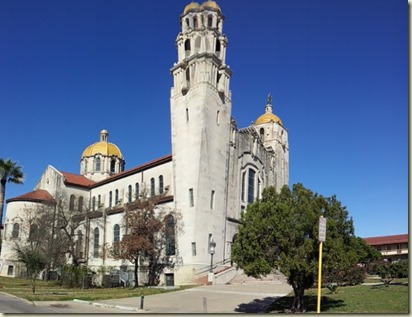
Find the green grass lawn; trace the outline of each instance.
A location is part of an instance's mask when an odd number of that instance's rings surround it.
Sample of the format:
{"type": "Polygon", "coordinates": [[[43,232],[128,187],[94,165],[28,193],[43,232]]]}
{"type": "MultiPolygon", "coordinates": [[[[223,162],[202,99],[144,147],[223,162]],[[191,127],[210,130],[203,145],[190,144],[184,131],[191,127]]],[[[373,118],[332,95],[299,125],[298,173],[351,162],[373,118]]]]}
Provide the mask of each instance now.
{"type": "MultiPolygon", "coordinates": [[[[26,279],[0,277],[0,292],[11,294],[31,301],[52,301],[59,300],[63,301],[76,299],[87,300],[87,301],[133,297],[137,296],[157,294],[173,291],[173,289],[143,287],[134,289],[130,288],[97,288],[85,289],[67,288],[60,286],[53,282],[36,281],[36,292],[33,296],[31,288],[31,281],[26,279]]],[[[178,288],[181,289],[189,288],[194,286],[186,286],[178,288]]]]}
{"type": "MultiPolygon", "coordinates": [[[[335,293],[331,294],[329,290],[325,288],[322,289],[321,298],[321,312],[328,313],[409,313],[408,292],[408,281],[400,283],[393,282],[388,288],[384,285],[365,285],[338,287],[335,293]]],[[[293,292],[287,296],[276,301],[270,309],[271,313],[281,312],[291,307],[293,300],[293,292]]],[[[310,289],[305,292],[306,312],[316,312],[317,308],[317,289],[310,289]]]]}

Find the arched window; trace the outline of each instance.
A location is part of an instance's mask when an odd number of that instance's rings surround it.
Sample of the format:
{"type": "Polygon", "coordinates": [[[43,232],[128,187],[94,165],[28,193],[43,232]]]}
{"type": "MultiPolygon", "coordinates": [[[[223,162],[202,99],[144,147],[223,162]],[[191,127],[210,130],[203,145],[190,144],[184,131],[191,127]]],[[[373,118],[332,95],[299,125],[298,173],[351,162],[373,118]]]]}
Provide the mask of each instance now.
{"type": "Polygon", "coordinates": [[[190,69],[189,66],[186,70],[186,74],[185,72],[187,85],[188,89],[190,86],[190,69]]]}
{"type": "Polygon", "coordinates": [[[119,191],[117,188],[115,191],[115,204],[116,206],[119,202],[119,191]]]}
{"type": "Polygon", "coordinates": [[[79,259],[82,259],[83,257],[83,235],[81,230],[78,230],[77,232],[76,249],[76,254],[79,259]]]}
{"type": "Polygon", "coordinates": [[[83,211],[83,198],[84,197],[80,196],[78,202],[78,211],[81,212],[83,211]]]}
{"type": "Polygon", "coordinates": [[[175,247],[175,221],[173,216],[169,215],[167,215],[165,221],[165,228],[166,246],[165,253],[166,251],[166,256],[170,256],[175,255],[176,248],[175,247]]]}
{"type": "Polygon", "coordinates": [[[220,56],[221,46],[220,42],[217,38],[216,40],[216,49],[215,51],[217,56],[220,56]]]}
{"type": "Polygon", "coordinates": [[[189,29],[190,26],[190,23],[188,18],[185,19],[186,25],[189,29]]]}
{"type": "Polygon", "coordinates": [[[256,171],[250,168],[249,167],[248,182],[248,198],[247,202],[249,203],[253,203],[255,196],[255,177],[256,171]]]}
{"type": "Polygon", "coordinates": [[[128,187],[128,203],[131,203],[132,199],[132,187],[130,184],[128,187]]]}
{"type": "Polygon", "coordinates": [[[70,195],[69,206],[69,211],[73,211],[74,209],[75,201],[75,197],[74,195],[70,195]]]}
{"type": "Polygon", "coordinates": [[[29,239],[27,240],[31,241],[35,241],[38,237],[38,228],[37,224],[33,224],[30,226],[29,239]]]}
{"type": "Polygon", "coordinates": [[[109,194],[109,208],[112,207],[112,191],[110,191],[109,194]]]}
{"type": "Polygon", "coordinates": [[[186,57],[190,56],[191,46],[190,39],[187,39],[185,42],[184,46],[185,50],[185,55],[186,57]]]}
{"type": "Polygon", "coordinates": [[[98,197],[98,201],[97,204],[98,204],[97,206],[98,210],[101,206],[102,205],[101,200],[101,196],[99,193],[98,197]]]}
{"type": "Polygon", "coordinates": [[[118,254],[119,249],[120,233],[120,226],[117,224],[115,224],[113,228],[113,250],[115,254],[118,254]]]}
{"type": "Polygon", "coordinates": [[[197,38],[196,36],[195,43],[195,52],[199,52],[201,43],[201,39],[199,35],[197,38]]]}
{"type": "Polygon", "coordinates": [[[18,223],[15,223],[13,226],[12,234],[12,238],[18,238],[19,236],[19,229],[20,227],[18,223]]]}
{"type": "Polygon", "coordinates": [[[198,17],[195,16],[193,19],[194,24],[193,22],[193,24],[195,29],[198,28],[198,17]]]}
{"type": "Polygon", "coordinates": [[[214,16],[210,15],[208,17],[208,27],[212,27],[213,25],[213,17],[214,16]]]}
{"type": "Polygon", "coordinates": [[[259,131],[260,136],[263,141],[264,139],[264,128],[261,128],[259,131]]]}
{"type": "Polygon", "coordinates": [[[99,238],[100,234],[99,233],[99,229],[96,227],[94,230],[94,237],[93,252],[93,256],[94,258],[98,258],[99,256],[99,238]]]}
{"type": "Polygon", "coordinates": [[[111,161],[110,167],[110,171],[111,173],[115,173],[115,167],[116,161],[117,160],[113,159],[111,161]]]}
{"type": "Polygon", "coordinates": [[[135,186],[135,198],[136,200],[139,199],[140,191],[139,183],[136,183],[135,186]]]}
{"type": "Polygon", "coordinates": [[[100,171],[101,169],[101,161],[100,157],[96,157],[95,160],[95,171],[100,171]]]}
{"type": "Polygon", "coordinates": [[[153,196],[155,195],[155,179],[153,178],[151,178],[150,183],[150,195],[153,196]]]}
{"type": "Polygon", "coordinates": [[[164,190],[164,186],[163,177],[161,174],[159,177],[159,194],[163,194],[164,190]]]}

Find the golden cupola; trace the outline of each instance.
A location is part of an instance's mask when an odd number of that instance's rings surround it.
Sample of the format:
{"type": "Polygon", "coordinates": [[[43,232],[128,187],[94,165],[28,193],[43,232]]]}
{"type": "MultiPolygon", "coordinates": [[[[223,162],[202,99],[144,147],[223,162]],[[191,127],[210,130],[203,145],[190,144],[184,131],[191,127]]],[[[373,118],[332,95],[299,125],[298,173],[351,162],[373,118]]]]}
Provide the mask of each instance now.
{"type": "Polygon", "coordinates": [[[283,125],[283,124],[280,118],[274,114],[273,115],[272,104],[272,97],[270,93],[268,96],[267,103],[265,107],[265,113],[258,117],[255,122],[254,124],[257,125],[273,122],[280,124],[282,127],[283,125]]]}
{"type": "Polygon", "coordinates": [[[100,141],[93,144],[89,146],[83,151],[82,158],[87,157],[95,156],[96,154],[100,154],[104,156],[115,156],[120,158],[123,159],[123,156],[120,150],[115,144],[108,142],[108,131],[103,129],[100,133],[100,141]]]}
{"type": "Polygon", "coordinates": [[[108,142],[108,131],[103,129],[100,133],[100,140],[97,142],[90,145],[83,151],[80,162],[80,174],[92,180],[97,182],[124,171],[125,162],[122,154],[119,148],[115,144],[108,142]]]}
{"type": "Polygon", "coordinates": [[[187,5],[186,6],[183,11],[183,15],[187,14],[188,12],[195,11],[201,11],[205,9],[211,9],[220,12],[222,11],[215,1],[209,0],[211,1],[207,1],[203,2],[200,6],[200,4],[196,2],[191,2],[187,5]]]}

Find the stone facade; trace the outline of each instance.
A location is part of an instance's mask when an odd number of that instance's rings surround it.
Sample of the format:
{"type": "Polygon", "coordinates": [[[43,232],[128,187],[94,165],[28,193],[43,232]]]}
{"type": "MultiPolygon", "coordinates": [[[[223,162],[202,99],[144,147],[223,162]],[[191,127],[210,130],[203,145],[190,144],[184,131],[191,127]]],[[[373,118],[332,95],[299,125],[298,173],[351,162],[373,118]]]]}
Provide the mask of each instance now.
{"type": "MultiPolygon", "coordinates": [[[[225,62],[226,57],[227,39],[223,32],[224,17],[219,6],[213,1],[207,1],[200,5],[193,2],[186,6],[181,17],[181,30],[176,39],[178,59],[171,69],[173,80],[170,102],[172,154],[124,172],[124,159],[118,147],[108,141],[107,130],[101,130],[99,141],[86,148],[82,155],[79,174],[64,173],[48,165],[34,191],[7,201],[3,248],[0,259],[0,275],[18,276],[18,265],[13,259],[12,243],[17,239],[25,239],[23,232],[19,237],[13,236],[13,226],[17,223],[23,226],[25,210],[41,205],[54,206],[60,199],[73,208],[95,212],[95,218],[86,220],[81,229],[83,238],[82,251],[89,267],[97,270],[101,266],[119,267],[125,266],[132,270],[131,264],[95,254],[96,240],[94,233],[98,227],[98,246],[110,245],[115,239],[115,226],[120,225],[120,237],[124,232],[124,205],[135,202],[144,191],[149,196],[163,197],[158,209],[178,211],[182,215],[183,231],[176,238],[175,269],[165,271],[162,283],[180,285],[197,283],[207,276],[211,259],[209,244],[212,240],[217,244],[213,259],[215,273],[230,265],[231,246],[234,240],[241,213],[249,204],[259,197],[265,187],[275,186],[277,190],[288,183],[289,157],[288,134],[281,120],[273,113],[271,95],[267,100],[264,113],[248,127],[239,129],[231,114],[232,107],[230,86],[231,70],[225,62]]],[[[144,281],[144,270],[139,280],[144,281]]]]}

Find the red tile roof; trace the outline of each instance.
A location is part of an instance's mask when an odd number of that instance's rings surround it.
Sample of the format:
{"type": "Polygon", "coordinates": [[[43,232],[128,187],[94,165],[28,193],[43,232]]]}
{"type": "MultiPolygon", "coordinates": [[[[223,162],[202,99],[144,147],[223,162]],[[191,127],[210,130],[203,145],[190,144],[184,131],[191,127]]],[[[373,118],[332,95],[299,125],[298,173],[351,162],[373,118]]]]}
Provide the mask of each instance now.
{"type": "Polygon", "coordinates": [[[399,235],[382,236],[363,238],[363,239],[366,243],[373,246],[376,245],[399,244],[397,243],[408,243],[408,234],[401,234],[399,235]]]}
{"type": "Polygon", "coordinates": [[[60,172],[64,177],[64,181],[66,184],[83,187],[88,187],[94,184],[95,184],[95,182],[89,179],[84,176],[76,174],[60,171],[60,172]]]}
{"type": "Polygon", "coordinates": [[[7,200],[6,203],[17,201],[28,201],[45,203],[54,204],[56,203],[55,200],[49,192],[45,190],[39,189],[33,191],[7,200]]]}

